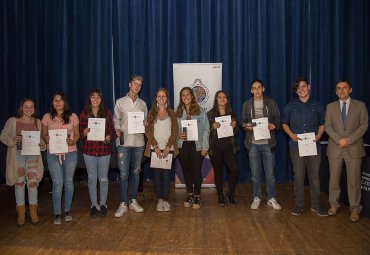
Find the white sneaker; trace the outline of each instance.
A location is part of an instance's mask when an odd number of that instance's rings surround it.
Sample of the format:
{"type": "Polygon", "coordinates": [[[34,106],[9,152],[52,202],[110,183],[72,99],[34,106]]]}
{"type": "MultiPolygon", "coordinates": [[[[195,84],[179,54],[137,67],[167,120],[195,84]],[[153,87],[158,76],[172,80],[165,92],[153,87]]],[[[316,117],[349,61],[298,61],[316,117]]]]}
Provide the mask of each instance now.
{"type": "Polygon", "coordinates": [[[132,199],[130,203],[129,204],[129,208],[134,210],[136,212],[143,212],[144,210],[138,203],[136,199],[132,199]]]}
{"type": "Polygon", "coordinates": [[[273,209],[278,210],[282,209],[281,208],[281,206],[280,206],[275,198],[272,198],[268,200],[267,203],[269,205],[273,207],[273,209]]]}
{"type": "Polygon", "coordinates": [[[167,202],[169,201],[163,201],[163,210],[166,212],[170,211],[171,207],[171,205],[167,202]]]}
{"type": "Polygon", "coordinates": [[[254,197],[253,203],[251,205],[251,209],[256,210],[258,209],[261,202],[261,199],[258,197],[254,197]]]}
{"type": "Polygon", "coordinates": [[[159,199],[158,202],[156,209],[156,211],[161,212],[165,211],[164,210],[163,201],[162,199],[159,199]]]}
{"type": "Polygon", "coordinates": [[[121,202],[118,209],[116,211],[114,215],[114,216],[118,218],[123,216],[124,213],[127,212],[128,208],[127,210],[127,206],[125,202],[121,202]]]}

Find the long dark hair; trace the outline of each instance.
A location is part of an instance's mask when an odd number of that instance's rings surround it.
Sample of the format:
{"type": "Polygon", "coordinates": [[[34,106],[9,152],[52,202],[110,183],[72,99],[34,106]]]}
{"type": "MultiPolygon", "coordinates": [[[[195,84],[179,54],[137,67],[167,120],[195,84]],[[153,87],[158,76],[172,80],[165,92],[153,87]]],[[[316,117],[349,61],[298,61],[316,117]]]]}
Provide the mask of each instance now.
{"type": "Polygon", "coordinates": [[[52,119],[54,119],[58,114],[54,108],[53,103],[54,98],[58,95],[61,96],[61,100],[63,100],[64,104],[63,112],[61,116],[62,119],[64,124],[68,124],[70,121],[70,117],[72,114],[72,112],[71,112],[68,100],[65,94],[61,92],[56,92],[53,96],[51,106],[49,112],[51,116],[52,119]]]}
{"type": "Polygon", "coordinates": [[[183,87],[180,92],[179,95],[179,103],[177,107],[176,114],[177,117],[181,118],[183,114],[183,110],[184,104],[181,99],[181,95],[184,90],[188,90],[190,93],[192,98],[190,107],[189,112],[190,115],[199,115],[200,113],[200,107],[196,101],[195,95],[190,87],[183,87]]]}
{"type": "Polygon", "coordinates": [[[106,118],[108,114],[104,103],[104,99],[102,93],[99,89],[95,88],[93,88],[89,93],[85,104],[83,112],[86,119],[90,117],[95,117],[93,114],[92,110],[91,97],[95,94],[101,98],[101,102],[99,106],[98,112],[96,117],[99,118],[106,118]]]}
{"type": "Polygon", "coordinates": [[[157,102],[156,98],[157,98],[158,93],[161,92],[161,91],[165,93],[167,98],[167,103],[166,110],[169,115],[169,111],[170,113],[171,108],[169,100],[168,93],[167,89],[161,87],[160,89],[159,87],[155,94],[155,98],[152,105],[151,109],[148,115],[148,123],[152,123],[156,120],[159,108],[157,102]]]}
{"type": "Polygon", "coordinates": [[[30,116],[34,118],[34,123],[36,127],[37,125],[37,108],[35,103],[33,99],[29,98],[24,98],[20,101],[18,109],[16,113],[16,118],[20,119],[23,115],[23,107],[24,103],[28,101],[32,102],[34,106],[34,110],[35,110],[33,114],[30,116]]]}
{"type": "Polygon", "coordinates": [[[230,105],[228,96],[227,95],[224,91],[220,90],[218,91],[217,91],[214,98],[213,111],[214,111],[219,115],[220,115],[219,108],[218,110],[218,105],[217,98],[220,93],[222,93],[226,96],[227,100],[227,104],[225,106],[225,113],[228,115],[232,113],[231,105],[230,105]]]}

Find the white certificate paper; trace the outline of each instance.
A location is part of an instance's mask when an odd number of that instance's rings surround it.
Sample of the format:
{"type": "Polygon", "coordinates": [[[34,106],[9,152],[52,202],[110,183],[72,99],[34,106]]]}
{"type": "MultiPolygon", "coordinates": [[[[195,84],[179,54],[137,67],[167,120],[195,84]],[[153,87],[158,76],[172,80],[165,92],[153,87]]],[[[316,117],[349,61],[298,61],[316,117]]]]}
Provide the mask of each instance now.
{"type": "Polygon", "coordinates": [[[302,140],[298,140],[298,145],[299,153],[300,157],[307,156],[312,156],[317,155],[317,149],[315,139],[315,133],[313,132],[309,133],[299,134],[296,135],[302,140]]]}
{"type": "Polygon", "coordinates": [[[216,117],[214,121],[220,123],[220,127],[218,129],[217,127],[217,132],[218,138],[221,138],[233,136],[233,129],[231,125],[231,115],[227,115],[227,116],[216,117]]]}
{"type": "Polygon", "coordinates": [[[88,118],[88,127],[90,130],[88,134],[87,135],[87,140],[92,141],[104,141],[105,139],[105,131],[106,119],[104,118],[88,118]]]}
{"type": "Polygon", "coordinates": [[[151,156],[150,167],[152,168],[169,169],[171,169],[172,164],[173,154],[171,153],[168,154],[166,158],[158,158],[156,153],[153,151],[151,152],[151,156]]]}
{"type": "Polygon", "coordinates": [[[22,146],[21,155],[40,155],[40,148],[38,145],[40,142],[40,131],[23,131],[23,129],[21,133],[22,137],[22,146]]]}
{"type": "Polygon", "coordinates": [[[197,120],[181,120],[181,124],[182,128],[186,128],[186,133],[187,137],[186,140],[189,141],[198,141],[198,133],[197,120]]]}
{"type": "Polygon", "coordinates": [[[266,139],[270,139],[270,132],[268,128],[268,118],[266,117],[263,118],[256,119],[252,119],[252,122],[257,124],[253,127],[254,140],[255,138],[256,142],[258,140],[266,139]]]}
{"type": "Polygon", "coordinates": [[[66,141],[67,137],[67,129],[56,129],[54,130],[48,130],[49,136],[50,137],[49,142],[49,152],[50,154],[67,153],[68,151],[68,145],[66,141]]]}
{"type": "Polygon", "coordinates": [[[128,134],[134,134],[141,133],[145,133],[144,120],[144,112],[128,112],[128,134]]]}

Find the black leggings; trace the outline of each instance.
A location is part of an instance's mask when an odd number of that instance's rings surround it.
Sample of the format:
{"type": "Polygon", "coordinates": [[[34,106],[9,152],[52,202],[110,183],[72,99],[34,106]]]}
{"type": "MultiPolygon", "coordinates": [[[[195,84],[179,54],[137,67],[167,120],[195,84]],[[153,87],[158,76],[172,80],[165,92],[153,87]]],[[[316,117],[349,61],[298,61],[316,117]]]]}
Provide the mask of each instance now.
{"type": "Polygon", "coordinates": [[[224,163],[225,163],[229,171],[228,191],[235,194],[235,190],[238,179],[239,173],[239,169],[238,162],[236,154],[234,154],[232,146],[230,143],[223,143],[219,144],[213,146],[213,153],[211,157],[211,162],[214,169],[214,176],[216,187],[218,194],[223,193],[223,167],[224,163]]]}
{"type": "Polygon", "coordinates": [[[179,150],[179,158],[182,168],[185,182],[188,193],[192,193],[195,195],[200,195],[202,180],[201,167],[202,169],[203,157],[200,152],[201,151],[196,151],[196,147],[195,142],[191,141],[184,141],[182,146],[179,150]]]}

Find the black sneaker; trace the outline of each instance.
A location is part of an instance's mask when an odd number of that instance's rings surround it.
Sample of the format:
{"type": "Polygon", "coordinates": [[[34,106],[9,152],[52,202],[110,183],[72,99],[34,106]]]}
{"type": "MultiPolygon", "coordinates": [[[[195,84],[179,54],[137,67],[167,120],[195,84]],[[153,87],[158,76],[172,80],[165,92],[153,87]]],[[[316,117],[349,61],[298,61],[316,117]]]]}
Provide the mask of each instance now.
{"type": "Polygon", "coordinates": [[[319,216],[324,217],[330,216],[329,215],[327,210],[320,209],[322,208],[314,209],[316,208],[311,208],[311,211],[319,216]]]}
{"type": "Polygon", "coordinates": [[[192,207],[194,209],[199,209],[201,206],[201,199],[199,195],[194,195],[194,199],[192,207]]]}
{"type": "Polygon", "coordinates": [[[223,193],[219,194],[218,195],[218,206],[222,207],[225,206],[226,201],[225,203],[225,197],[223,193]]]}
{"type": "Polygon", "coordinates": [[[230,192],[228,192],[226,196],[227,198],[228,204],[231,206],[235,206],[236,204],[235,200],[234,193],[230,192]]]}
{"type": "Polygon", "coordinates": [[[184,207],[188,208],[189,207],[193,204],[194,201],[193,194],[189,193],[189,195],[188,193],[184,202],[184,207]]]}
{"type": "Polygon", "coordinates": [[[55,218],[53,222],[54,225],[60,225],[62,223],[62,219],[61,215],[55,215],[55,218]]]}
{"type": "Polygon", "coordinates": [[[107,214],[107,206],[106,205],[102,205],[101,207],[100,205],[100,216],[101,218],[106,216],[107,214]]]}
{"type": "Polygon", "coordinates": [[[95,207],[97,206],[92,206],[90,209],[90,217],[94,218],[98,216],[99,214],[99,210],[95,207]]]}
{"type": "Polygon", "coordinates": [[[70,212],[71,211],[66,211],[64,214],[64,218],[66,222],[72,221],[72,216],[70,212]]]}
{"type": "Polygon", "coordinates": [[[301,215],[302,211],[303,213],[303,208],[299,207],[300,206],[296,206],[291,210],[291,214],[295,216],[297,216],[301,215]]]}

